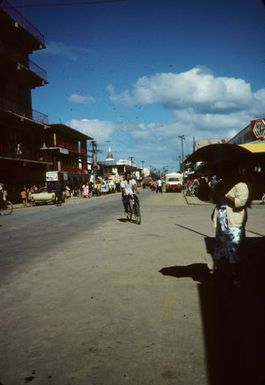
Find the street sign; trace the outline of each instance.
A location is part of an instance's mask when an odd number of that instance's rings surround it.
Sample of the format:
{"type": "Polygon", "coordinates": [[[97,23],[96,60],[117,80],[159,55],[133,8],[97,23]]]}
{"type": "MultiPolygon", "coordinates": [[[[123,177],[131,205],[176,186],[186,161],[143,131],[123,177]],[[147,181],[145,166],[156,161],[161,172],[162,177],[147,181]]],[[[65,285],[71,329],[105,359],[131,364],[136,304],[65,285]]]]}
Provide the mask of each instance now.
{"type": "Polygon", "coordinates": [[[46,180],[47,182],[51,182],[58,181],[59,179],[58,171],[50,171],[46,172],[46,180]]]}
{"type": "Polygon", "coordinates": [[[64,171],[47,171],[46,174],[46,182],[66,181],[68,180],[68,172],[64,171]]]}

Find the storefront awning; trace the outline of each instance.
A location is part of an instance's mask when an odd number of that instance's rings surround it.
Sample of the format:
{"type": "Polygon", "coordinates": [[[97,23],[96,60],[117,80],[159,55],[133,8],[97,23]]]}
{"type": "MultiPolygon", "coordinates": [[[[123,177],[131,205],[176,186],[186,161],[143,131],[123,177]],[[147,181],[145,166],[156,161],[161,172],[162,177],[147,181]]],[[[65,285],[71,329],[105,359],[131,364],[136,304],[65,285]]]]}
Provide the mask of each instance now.
{"type": "Polygon", "coordinates": [[[240,146],[248,150],[253,153],[265,153],[265,142],[260,142],[256,143],[251,143],[241,144],[240,146]]]}

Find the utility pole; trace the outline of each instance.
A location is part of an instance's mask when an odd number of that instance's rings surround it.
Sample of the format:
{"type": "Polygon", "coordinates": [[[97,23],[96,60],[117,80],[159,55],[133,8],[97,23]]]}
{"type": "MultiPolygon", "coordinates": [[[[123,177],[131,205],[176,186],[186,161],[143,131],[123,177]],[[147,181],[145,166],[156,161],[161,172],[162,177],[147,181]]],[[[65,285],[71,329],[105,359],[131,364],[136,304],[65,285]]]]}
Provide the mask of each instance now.
{"type": "Polygon", "coordinates": [[[93,140],[92,143],[92,164],[93,182],[93,186],[95,190],[96,179],[97,173],[97,152],[98,154],[97,144],[95,140],[93,140]]]}
{"type": "Polygon", "coordinates": [[[133,158],[135,157],[131,156],[128,158],[130,158],[131,172],[132,174],[133,170],[133,158]]]}
{"type": "Polygon", "coordinates": [[[92,163],[95,164],[97,163],[97,145],[96,141],[93,140],[92,143],[92,163]]]}
{"type": "Polygon", "coordinates": [[[143,160],[141,161],[142,165],[142,179],[144,176],[144,165],[145,161],[143,160]]]}
{"type": "Polygon", "coordinates": [[[184,154],[184,144],[185,136],[183,135],[179,135],[178,138],[180,138],[181,142],[181,168],[182,174],[184,170],[183,170],[184,154]]]}
{"type": "Polygon", "coordinates": [[[182,170],[181,161],[181,157],[179,154],[178,158],[179,164],[179,170],[181,171],[182,170]]]}
{"type": "Polygon", "coordinates": [[[193,138],[193,152],[195,152],[196,148],[196,141],[194,136],[193,138]]]}

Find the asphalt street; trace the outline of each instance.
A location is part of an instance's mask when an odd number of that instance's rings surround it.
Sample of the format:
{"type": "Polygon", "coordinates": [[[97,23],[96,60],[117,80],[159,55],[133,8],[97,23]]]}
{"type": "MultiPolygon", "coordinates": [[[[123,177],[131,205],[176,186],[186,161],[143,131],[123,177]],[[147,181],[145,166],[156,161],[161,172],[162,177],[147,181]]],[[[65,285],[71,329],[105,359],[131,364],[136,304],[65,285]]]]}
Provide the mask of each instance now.
{"type": "MultiPolygon", "coordinates": [[[[187,202],[181,194],[155,194],[147,189],[140,192],[142,224],[138,225],[125,221],[119,194],[89,199],[72,199],[60,207],[50,205],[15,210],[12,215],[0,218],[1,253],[0,258],[0,309],[0,385],[32,384],[99,385],[154,385],[203,385],[240,384],[262,385],[265,379],[264,360],[264,315],[261,308],[264,303],[264,287],[260,285],[247,285],[240,291],[230,291],[223,283],[217,286],[209,270],[212,266],[211,250],[214,232],[210,219],[212,206],[190,198],[187,202]]],[[[247,235],[252,243],[247,247],[251,252],[258,247],[257,256],[264,248],[264,206],[253,205],[248,217],[247,235]]],[[[248,266],[258,283],[263,275],[263,264],[259,260],[248,266]]]]}

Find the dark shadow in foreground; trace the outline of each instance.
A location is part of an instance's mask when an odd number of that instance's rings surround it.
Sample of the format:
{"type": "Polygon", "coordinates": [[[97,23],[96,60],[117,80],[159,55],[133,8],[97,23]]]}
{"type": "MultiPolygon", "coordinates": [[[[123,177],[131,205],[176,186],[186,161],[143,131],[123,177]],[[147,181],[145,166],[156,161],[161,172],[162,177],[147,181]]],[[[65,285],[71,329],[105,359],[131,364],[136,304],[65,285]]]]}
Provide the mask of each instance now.
{"type": "Polygon", "coordinates": [[[175,266],[165,267],[160,270],[160,272],[164,275],[173,276],[178,278],[185,277],[189,277],[193,279],[194,281],[203,282],[210,280],[213,277],[210,273],[211,271],[206,264],[202,263],[195,263],[190,265],[184,266],[175,266]]]}
{"type": "MultiPolygon", "coordinates": [[[[161,274],[177,277],[189,277],[198,282],[198,288],[203,325],[208,368],[209,385],[265,385],[265,237],[254,237],[245,239],[242,245],[241,252],[243,262],[242,266],[240,286],[234,286],[230,275],[225,268],[218,270],[213,274],[209,269],[207,264],[197,263],[185,266],[175,266],[165,267],[160,270],[161,274]]],[[[214,238],[205,237],[205,241],[207,252],[213,255],[214,243],[214,238]]]]}

